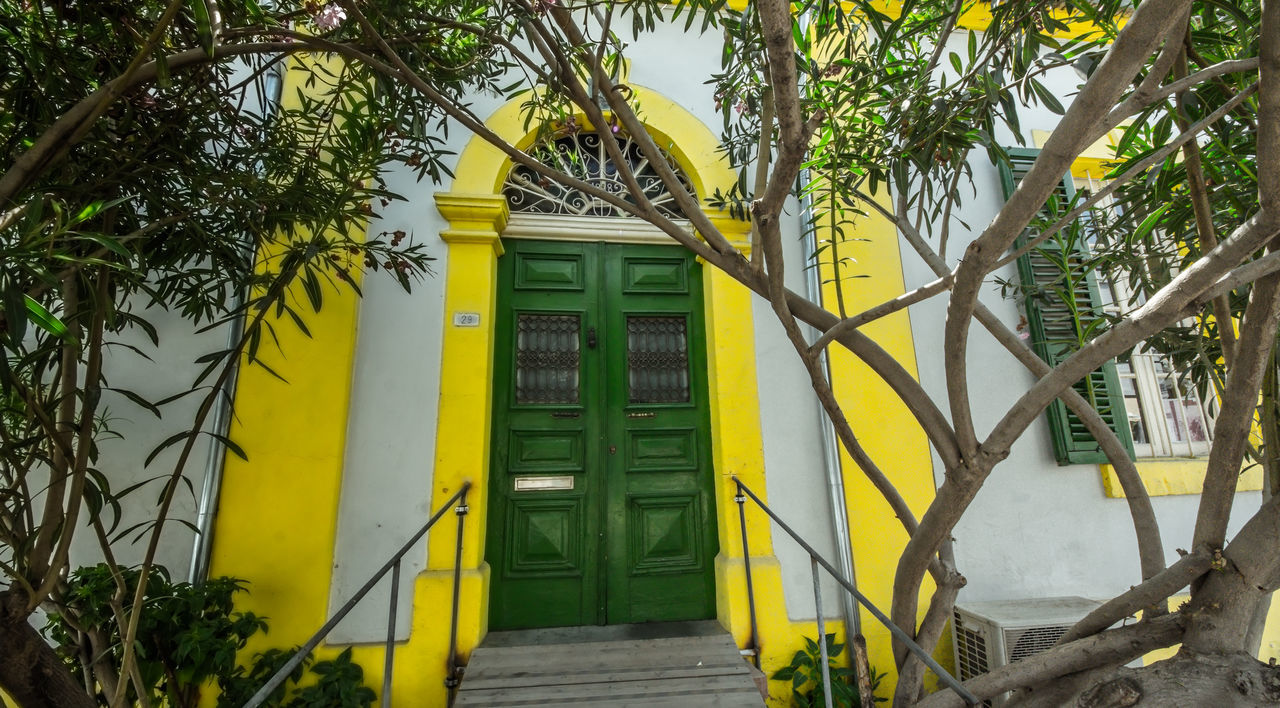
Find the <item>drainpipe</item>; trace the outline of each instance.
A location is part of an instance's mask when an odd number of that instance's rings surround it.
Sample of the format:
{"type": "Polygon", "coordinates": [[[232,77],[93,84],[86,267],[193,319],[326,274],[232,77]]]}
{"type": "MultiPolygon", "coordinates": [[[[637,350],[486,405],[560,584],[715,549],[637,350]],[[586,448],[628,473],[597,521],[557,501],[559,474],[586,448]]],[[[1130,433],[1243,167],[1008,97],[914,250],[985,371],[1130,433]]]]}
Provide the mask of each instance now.
{"type": "MultiPolygon", "coordinates": [[[[835,543],[837,551],[837,568],[855,589],[857,584],[844,482],[840,462],[839,445],[833,424],[819,400],[817,404],[822,439],[824,468],[835,543]]],[[[811,183],[811,174],[807,168],[802,168],[798,176],[801,192],[800,226],[804,235],[803,246],[809,255],[817,253],[816,228],[810,219],[813,209],[811,197],[802,190],[811,183]]],[[[862,634],[860,608],[851,593],[841,592],[842,608],[846,626],[847,638],[862,634]]],[[[806,270],[806,294],[812,302],[822,304],[820,273],[815,261],[806,270]]],[[[821,354],[821,372],[826,381],[831,381],[829,346],[821,354]]],[[[800,18],[802,29],[807,33],[810,22],[810,11],[805,11],[800,18]]],[[[853,654],[851,650],[846,658],[852,663],[853,654]]],[[[815,612],[822,613],[820,606],[815,612]]]]}
{"type": "MultiPolygon", "coordinates": [[[[231,409],[237,383],[239,362],[233,362],[235,368],[225,382],[213,415],[211,430],[221,437],[213,439],[208,451],[195,522],[196,529],[188,577],[190,583],[200,585],[208,578],[213,538],[213,527],[219,501],[226,451],[220,440],[228,435],[231,419],[231,409]]],[[[265,73],[262,93],[264,118],[278,111],[283,83],[281,63],[277,62],[265,73]]],[[[242,313],[230,322],[227,339],[227,349],[234,348],[243,335],[246,316],[242,313]]],[[[240,308],[246,300],[245,292],[232,292],[230,304],[233,310],[240,308]]]]}
{"type": "MultiPolygon", "coordinates": [[[[212,420],[211,430],[221,437],[213,439],[208,450],[195,524],[196,530],[189,573],[189,583],[200,585],[207,579],[212,547],[212,532],[220,493],[226,450],[219,440],[227,436],[230,424],[230,410],[236,387],[239,362],[234,362],[235,369],[224,383],[212,420]]],[[[244,332],[244,318],[243,313],[232,321],[228,332],[227,349],[234,347],[244,332]]],[[[243,302],[243,295],[235,292],[232,296],[232,304],[238,308],[243,302]]]]}
{"type": "MultiPolygon", "coordinates": [[[[824,469],[837,555],[837,569],[853,586],[857,586],[844,484],[840,463],[839,446],[833,425],[822,405],[819,401],[817,405],[821,431],[824,469]]],[[[812,204],[809,195],[801,195],[800,225],[804,233],[803,245],[809,254],[817,253],[816,229],[811,226],[808,218],[812,213],[812,204]]],[[[852,593],[840,592],[848,637],[861,634],[860,610],[852,593]]],[[[812,302],[821,303],[821,282],[817,266],[806,268],[806,294],[812,302]]],[[[821,357],[822,376],[831,381],[829,350],[823,350],[821,357]]],[[[800,173],[801,185],[807,185],[811,179],[807,168],[800,173]]]]}

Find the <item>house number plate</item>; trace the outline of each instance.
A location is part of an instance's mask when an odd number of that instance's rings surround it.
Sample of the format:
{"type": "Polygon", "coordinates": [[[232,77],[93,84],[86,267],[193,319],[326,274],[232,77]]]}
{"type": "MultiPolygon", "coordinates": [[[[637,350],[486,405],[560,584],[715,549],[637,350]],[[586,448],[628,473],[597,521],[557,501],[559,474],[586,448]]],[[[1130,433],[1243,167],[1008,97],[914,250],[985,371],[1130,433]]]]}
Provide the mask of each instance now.
{"type": "Polygon", "coordinates": [[[572,490],[574,486],[574,478],[571,474],[562,476],[523,476],[514,478],[514,490],[519,491],[556,490],[572,490]]]}
{"type": "Polygon", "coordinates": [[[453,315],[453,325],[456,327],[479,327],[481,321],[481,317],[479,313],[469,312],[455,312],[453,315]]]}

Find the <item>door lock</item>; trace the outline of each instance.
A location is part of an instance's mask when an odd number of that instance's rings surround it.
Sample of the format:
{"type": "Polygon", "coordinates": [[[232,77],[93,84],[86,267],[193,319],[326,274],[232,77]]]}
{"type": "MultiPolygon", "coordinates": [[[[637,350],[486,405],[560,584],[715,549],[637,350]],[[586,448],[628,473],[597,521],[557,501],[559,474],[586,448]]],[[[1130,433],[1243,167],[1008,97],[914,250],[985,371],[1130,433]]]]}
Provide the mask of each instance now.
{"type": "Polygon", "coordinates": [[[608,453],[611,455],[615,455],[617,449],[615,445],[610,445],[608,448],[608,453]]]}
{"type": "Polygon", "coordinates": [[[588,327],[587,332],[587,347],[594,350],[597,346],[597,333],[595,327],[588,327]]]}

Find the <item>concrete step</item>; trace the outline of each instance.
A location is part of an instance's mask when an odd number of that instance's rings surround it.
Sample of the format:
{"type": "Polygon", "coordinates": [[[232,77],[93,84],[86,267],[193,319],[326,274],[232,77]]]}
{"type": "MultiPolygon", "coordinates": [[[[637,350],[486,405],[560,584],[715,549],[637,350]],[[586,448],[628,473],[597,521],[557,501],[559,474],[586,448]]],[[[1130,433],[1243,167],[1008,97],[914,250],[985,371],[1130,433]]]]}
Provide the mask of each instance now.
{"type": "Polygon", "coordinates": [[[713,621],[548,629],[490,633],[471,656],[454,705],[461,708],[571,705],[613,707],[629,706],[734,707],[763,707],[757,671],[743,658],[729,634],[713,621]]]}

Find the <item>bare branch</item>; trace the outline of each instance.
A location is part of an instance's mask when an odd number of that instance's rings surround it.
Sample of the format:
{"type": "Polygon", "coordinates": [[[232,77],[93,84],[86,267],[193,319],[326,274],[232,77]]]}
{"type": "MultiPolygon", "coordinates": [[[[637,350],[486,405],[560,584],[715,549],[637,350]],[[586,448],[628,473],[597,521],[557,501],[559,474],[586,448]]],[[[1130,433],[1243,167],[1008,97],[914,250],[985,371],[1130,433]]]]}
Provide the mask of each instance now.
{"type": "Polygon", "coordinates": [[[1166,600],[1209,570],[1213,562],[1212,554],[1204,550],[1198,550],[1183,557],[1165,570],[1103,604],[1075,624],[1056,644],[1061,645],[1098,633],[1141,610],[1157,604],[1167,608],[1166,600]]]}
{"type": "MultiPolygon", "coordinates": [[[[1217,245],[1218,240],[1212,216],[1212,206],[1210,202],[1202,162],[1199,144],[1194,140],[1188,140],[1183,145],[1184,162],[1187,176],[1188,191],[1191,199],[1199,243],[1202,252],[1210,251],[1217,245]]],[[[1212,309],[1218,326],[1224,369],[1231,371],[1236,341],[1230,305],[1225,294],[1212,299],[1212,309]]],[[[1177,110],[1172,114],[1180,131],[1185,132],[1189,129],[1186,107],[1186,93],[1181,91],[1176,94],[1177,110]]],[[[1175,67],[1175,76],[1183,78],[1188,70],[1184,48],[1175,67]]]]}
{"type": "Polygon", "coordinates": [[[1134,94],[1127,98],[1108,114],[1105,120],[1109,130],[1123,120],[1168,97],[1195,87],[1200,84],[1228,74],[1257,70],[1258,64],[1257,57],[1237,60],[1229,60],[1216,63],[1197,72],[1171,82],[1141,97],[1134,94]]]}
{"type": "Polygon", "coordinates": [[[1274,2],[1264,2],[1262,6],[1260,30],[1258,40],[1259,62],[1259,84],[1257,139],[1257,168],[1259,201],[1262,209],[1273,214],[1280,213],[1280,5],[1274,2]]]}
{"type": "Polygon", "coordinates": [[[1210,451],[1197,517],[1193,545],[1219,548],[1224,542],[1231,509],[1248,438],[1252,431],[1258,392],[1275,343],[1277,327],[1280,323],[1280,275],[1272,274],[1254,282],[1242,321],[1238,355],[1235,364],[1228,374],[1227,389],[1214,424],[1214,443],[1210,451]]]}
{"type": "Polygon", "coordinates": [[[792,30],[794,20],[789,3],[778,0],[760,0],[757,5],[768,64],[767,78],[773,94],[774,109],[778,125],[778,153],[772,176],[763,194],[756,197],[762,206],[752,212],[772,218],[778,213],[784,200],[791,190],[802,163],[811,136],[816,125],[807,124],[802,116],[799,95],[799,85],[795,63],[795,48],[792,30]]]}
{"type": "Polygon", "coordinates": [[[992,270],[1005,267],[1030,252],[1076,220],[1123,185],[1139,177],[1150,168],[1162,162],[1180,147],[1194,141],[1195,137],[1225,116],[1257,91],[1258,84],[1254,83],[1238,93],[1212,113],[1184,130],[1177,136],[1135,163],[1122,173],[1114,178],[1057,221],[1042,231],[1011,254],[997,261],[992,270]]]}
{"type": "Polygon", "coordinates": [[[945,276],[897,297],[879,304],[853,316],[839,321],[836,325],[827,330],[812,346],[815,352],[824,348],[844,333],[928,299],[949,290],[952,282],[950,274],[945,276]]]}

